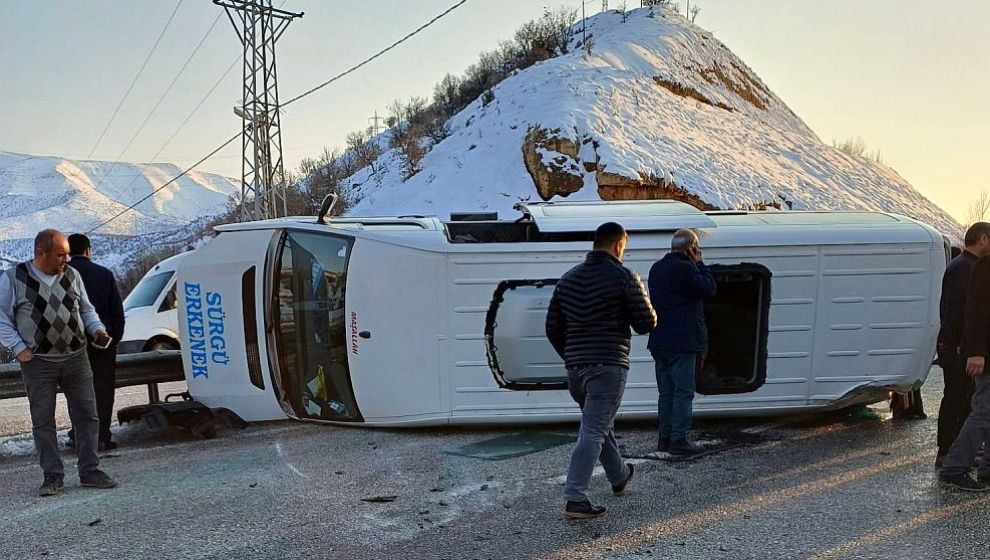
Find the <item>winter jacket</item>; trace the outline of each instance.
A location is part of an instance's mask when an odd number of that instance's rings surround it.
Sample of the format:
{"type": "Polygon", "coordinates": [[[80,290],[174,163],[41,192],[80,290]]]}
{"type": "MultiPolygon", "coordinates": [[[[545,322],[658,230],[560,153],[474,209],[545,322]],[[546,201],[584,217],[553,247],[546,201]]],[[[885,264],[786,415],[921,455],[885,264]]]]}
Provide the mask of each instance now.
{"type": "Polygon", "coordinates": [[[673,252],[666,255],[652,266],[648,278],[650,300],[662,320],[649,337],[648,348],[653,352],[671,352],[698,353],[707,351],[707,329],[704,316],[704,300],[715,296],[716,284],[714,276],[702,262],[695,264],[685,253],[673,252]]]}
{"type": "Polygon", "coordinates": [[[965,320],[965,307],[969,282],[971,273],[977,260],[976,256],[968,251],[965,251],[950,262],[945,271],[942,282],[942,289],[940,303],[941,328],[938,337],[938,342],[951,348],[953,352],[961,345],[965,320]]]}
{"type": "Polygon", "coordinates": [[[965,357],[982,356],[986,358],[990,349],[990,257],[984,256],[977,261],[973,268],[969,283],[965,308],[965,319],[963,343],[963,353],[965,357]]]}
{"type": "Polygon", "coordinates": [[[107,328],[107,332],[114,340],[119,342],[123,338],[125,321],[122,303],[116,282],[112,272],[104,267],[92,262],[89,258],[81,256],[73,256],[68,264],[78,271],[83,282],[89,299],[96,311],[101,321],[107,328]]]}
{"type": "Polygon", "coordinates": [[[585,262],[571,269],[558,282],[550,302],[545,325],[547,337],[564,361],[567,368],[596,364],[614,365],[629,368],[630,327],[640,334],[645,334],[655,327],[657,318],[640,279],[636,273],[624,267],[619,260],[607,252],[598,250],[588,253],[585,262]]]}

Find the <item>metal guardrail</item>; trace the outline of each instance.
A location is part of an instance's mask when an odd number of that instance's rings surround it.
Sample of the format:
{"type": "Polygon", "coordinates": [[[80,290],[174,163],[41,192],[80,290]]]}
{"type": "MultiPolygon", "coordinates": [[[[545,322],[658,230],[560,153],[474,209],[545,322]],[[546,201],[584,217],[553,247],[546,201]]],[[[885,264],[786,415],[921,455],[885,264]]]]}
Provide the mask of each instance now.
{"type": "MultiPolygon", "coordinates": [[[[157,384],[185,380],[182,366],[180,350],[167,350],[117,355],[116,366],[116,388],[144,385],[148,386],[149,402],[159,402],[157,384]]],[[[0,364],[0,399],[18,398],[26,396],[19,364],[0,364]]]]}

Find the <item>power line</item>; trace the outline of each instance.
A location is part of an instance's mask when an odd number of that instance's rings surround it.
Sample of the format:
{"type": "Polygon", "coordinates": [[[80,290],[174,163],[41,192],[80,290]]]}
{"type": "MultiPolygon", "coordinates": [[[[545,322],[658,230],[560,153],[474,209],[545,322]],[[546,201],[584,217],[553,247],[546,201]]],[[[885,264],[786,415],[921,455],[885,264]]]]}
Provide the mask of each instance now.
{"type": "MultiPolygon", "coordinates": [[[[141,166],[142,171],[154,163],[161,153],[180,132],[217,88],[239,62],[239,58],[234,61],[206,93],[197,104],[189,113],[178,127],[173,132],[170,136],[147,162],[141,166]]],[[[131,180],[121,191],[126,192],[138,178],[144,176],[143,174],[135,175],[131,180]]]]}
{"type": "Polygon", "coordinates": [[[196,167],[226,147],[235,140],[239,138],[240,133],[237,133],[211,152],[159,187],[155,189],[147,195],[110,218],[90,229],[85,233],[89,234],[102,227],[131,210],[163,189],[167,186],[173,183],[190,172],[196,167]]]}
{"type": "Polygon", "coordinates": [[[107,131],[147,65],[156,50],[184,0],[179,0],[161,31],[159,35],[134,78],[127,89],[98,138],[94,144],[87,157],[88,160],[95,151],[107,131]]]}
{"type": "Polygon", "coordinates": [[[470,0],[461,0],[427,22],[416,29],[370,57],[335,76],[311,89],[281,104],[280,107],[285,107],[303,98],[351,73],[373,61],[419,33],[432,25],[470,0]]]}
{"type": "MultiPolygon", "coordinates": [[[[204,95],[196,105],[187,115],[181,123],[155,153],[152,157],[147,159],[145,164],[141,166],[142,171],[154,163],[161,153],[181,131],[234,68],[241,59],[239,55],[232,62],[221,76],[217,79],[213,85],[204,95]]],[[[131,181],[124,187],[123,191],[127,191],[138,177],[143,176],[144,175],[134,175],[131,181]]],[[[287,0],[283,0],[279,7],[283,7],[287,0]]],[[[212,32],[212,27],[207,33],[212,32]]],[[[240,156],[231,156],[234,157],[242,157],[240,156]]]]}
{"type": "MultiPolygon", "coordinates": [[[[100,186],[105,178],[121,159],[126,152],[143,130],[154,114],[195,56],[219,21],[222,14],[218,14],[209,28],[198,43],[174,77],[149,113],[109,168],[97,182],[96,187],[100,186]]],[[[117,190],[114,198],[119,197],[122,191],[117,190]]]]}
{"type": "MultiPolygon", "coordinates": [[[[469,1],[470,0],[461,0],[416,29],[390,45],[341,73],[280,105],[279,108],[284,107],[315,92],[366,65],[424,30],[469,1]]],[[[183,172],[154,190],[137,202],[132,204],[122,211],[86,232],[91,233],[109,223],[135,207],[180,178],[236,140],[242,134],[238,132],[214,150],[187,168],[183,172]]]]}

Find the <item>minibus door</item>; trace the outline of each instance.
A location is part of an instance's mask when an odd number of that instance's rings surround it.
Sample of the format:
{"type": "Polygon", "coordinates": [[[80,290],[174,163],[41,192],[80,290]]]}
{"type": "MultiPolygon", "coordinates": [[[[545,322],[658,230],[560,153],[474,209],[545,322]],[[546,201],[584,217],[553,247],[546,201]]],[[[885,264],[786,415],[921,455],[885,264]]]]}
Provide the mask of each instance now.
{"type": "Polygon", "coordinates": [[[335,421],[363,421],[352,390],[348,360],[347,322],[344,314],[348,264],[353,243],[353,238],[322,233],[288,231],[283,233],[276,249],[276,264],[270,316],[275,341],[277,365],[275,378],[283,409],[292,416],[303,419],[335,421]]]}

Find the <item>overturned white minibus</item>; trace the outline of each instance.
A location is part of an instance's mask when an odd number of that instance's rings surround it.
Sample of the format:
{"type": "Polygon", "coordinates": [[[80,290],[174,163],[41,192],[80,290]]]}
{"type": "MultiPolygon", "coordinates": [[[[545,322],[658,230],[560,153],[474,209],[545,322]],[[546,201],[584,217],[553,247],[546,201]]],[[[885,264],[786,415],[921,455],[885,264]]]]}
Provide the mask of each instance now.
{"type": "MultiPolygon", "coordinates": [[[[946,264],[946,246],[938,231],[910,219],[885,213],[749,212],[703,212],[675,201],[529,203],[516,205],[521,217],[507,222],[485,214],[452,216],[451,221],[419,216],[334,219],[323,225],[311,216],[226,225],[216,240],[186,257],[178,271],[181,347],[191,396],[208,407],[226,407],[247,420],[297,419],[377,425],[418,425],[545,422],[578,419],[580,412],[565,389],[566,372],[543,333],[546,308],[557,277],[584,258],[598,224],[619,221],[631,234],[624,263],[645,278],[652,263],[667,251],[673,230],[695,227],[718,282],[718,295],[706,306],[711,349],[698,379],[697,415],[764,415],[828,409],[883,400],[893,391],[906,392],[924,383],[932,362],[937,331],[940,280],[946,264]]],[[[656,417],[656,385],[645,337],[633,336],[630,375],[619,417],[656,417]]]]}

